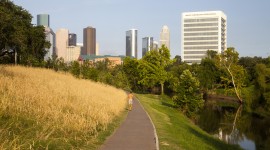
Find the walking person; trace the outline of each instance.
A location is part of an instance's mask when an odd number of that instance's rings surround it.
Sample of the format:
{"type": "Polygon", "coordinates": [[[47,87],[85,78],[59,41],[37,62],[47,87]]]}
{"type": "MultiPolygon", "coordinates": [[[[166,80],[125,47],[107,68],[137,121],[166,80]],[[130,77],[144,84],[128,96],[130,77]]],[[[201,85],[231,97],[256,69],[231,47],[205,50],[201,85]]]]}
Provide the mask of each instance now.
{"type": "Polygon", "coordinates": [[[134,96],[131,91],[128,95],[128,108],[131,112],[132,108],[133,102],[133,96],[134,96]]]}

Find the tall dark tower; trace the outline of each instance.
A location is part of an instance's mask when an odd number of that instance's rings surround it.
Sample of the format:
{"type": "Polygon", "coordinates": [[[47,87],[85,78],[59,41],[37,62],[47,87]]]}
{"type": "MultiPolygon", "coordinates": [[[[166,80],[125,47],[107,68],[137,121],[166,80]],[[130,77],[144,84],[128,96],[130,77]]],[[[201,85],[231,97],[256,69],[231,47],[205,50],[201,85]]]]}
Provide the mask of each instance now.
{"type": "Polygon", "coordinates": [[[69,44],[68,42],[69,46],[76,46],[77,40],[77,35],[73,33],[70,33],[69,36],[69,44]]]}
{"type": "Polygon", "coordinates": [[[83,33],[83,46],[82,55],[96,55],[96,29],[92,27],[86,27],[88,28],[84,28],[83,33]]]}

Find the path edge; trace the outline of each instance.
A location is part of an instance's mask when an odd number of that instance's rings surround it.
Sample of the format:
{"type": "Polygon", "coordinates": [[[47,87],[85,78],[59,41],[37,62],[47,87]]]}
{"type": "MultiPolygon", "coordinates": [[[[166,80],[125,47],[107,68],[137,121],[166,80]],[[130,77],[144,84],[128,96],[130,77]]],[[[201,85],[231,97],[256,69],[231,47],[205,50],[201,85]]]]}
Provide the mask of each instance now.
{"type": "Polygon", "coordinates": [[[156,149],[159,150],[159,142],[158,137],[155,126],[150,116],[147,111],[146,111],[144,107],[141,103],[137,97],[136,98],[136,99],[139,103],[143,109],[146,113],[151,122],[152,125],[154,129],[155,141],[156,145],[156,149]]]}

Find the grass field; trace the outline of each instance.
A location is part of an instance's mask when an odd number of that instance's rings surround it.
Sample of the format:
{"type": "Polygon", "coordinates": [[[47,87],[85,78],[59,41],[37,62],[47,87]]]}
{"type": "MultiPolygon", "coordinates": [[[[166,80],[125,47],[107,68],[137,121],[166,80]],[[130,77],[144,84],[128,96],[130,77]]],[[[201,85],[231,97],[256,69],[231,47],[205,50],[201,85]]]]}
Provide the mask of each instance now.
{"type": "Polygon", "coordinates": [[[87,80],[77,79],[68,74],[61,73],[57,73],[51,70],[35,68],[30,68],[18,66],[0,66],[0,149],[89,149],[96,149],[100,133],[106,130],[108,127],[117,117],[122,116],[126,106],[126,96],[125,92],[116,88],[87,80]]]}
{"type": "Polygon", "coordinates": [[[208,134],[195,125],[175,108],[172,101],[168,97],[164,96],[136,94],[136,96],[142,104],[150,116],[156,128],[159,141],[159,146],[161,150],[220,150],[235,150],[240,149],[239,146],[226,144],[208,134]]]}

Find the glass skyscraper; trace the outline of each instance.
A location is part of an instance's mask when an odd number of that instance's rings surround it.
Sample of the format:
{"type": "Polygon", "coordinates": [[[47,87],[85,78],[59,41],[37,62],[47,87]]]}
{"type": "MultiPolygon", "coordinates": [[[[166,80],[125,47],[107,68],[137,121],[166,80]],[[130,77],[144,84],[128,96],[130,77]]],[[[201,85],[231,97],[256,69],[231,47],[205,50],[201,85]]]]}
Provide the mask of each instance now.
{"type": "Polygon", "coordinates": [[[77,35],[73,33],[69,33],[69,43],[68,41],[69,44],[67,45],[72,46],[76,46],[77,40],[77,35]]]}
{"type": "Polygon", "coordinates": [[[188,63],[200,63],[202,59],[206,57],[207,50],[213,50],[219,53],[223,52],[227,46],[227,18],[225,14],[221,11],[207,11],[203,12],[188,12],[182,13],[182,30],[181,28],[182,33],[181,54],[182,60],[188,63]]]}
{"type": "Polygon", "coordinates": [[[49,22],[50,19],[48,14],[38,14],[37,17],[37,25],[40,26],[41,25],[46,27],[50,27],[50,20],[49,22]]]}
{"type": "Polygon", "coordinates": [[[127,31],[126,32],[126,56],[132,57],[134,58],[138,58],[137,53],[138,50],[136,49],[138,48],[137,45],[137,35],[138,33],[137,29],[131,29],[127,31]]]}
{"type": "Polygon", "coordinates": [[[142,57],[148,52],[151,50],[153,50],[153,37],[145,37],[143,38],[142,39],[142,57]]]}

